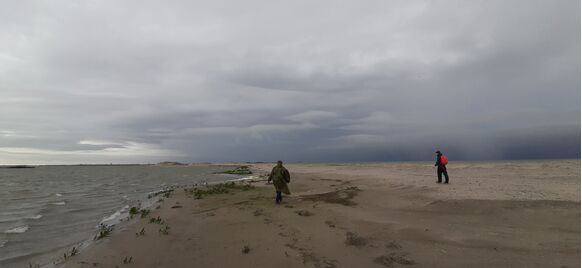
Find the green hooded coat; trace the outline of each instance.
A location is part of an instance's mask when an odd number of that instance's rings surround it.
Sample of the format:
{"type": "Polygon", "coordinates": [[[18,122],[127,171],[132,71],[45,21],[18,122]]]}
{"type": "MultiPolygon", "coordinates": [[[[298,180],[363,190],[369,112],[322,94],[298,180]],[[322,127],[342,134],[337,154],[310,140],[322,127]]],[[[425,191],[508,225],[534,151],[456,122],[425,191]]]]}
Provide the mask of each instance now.
{"type": "Polygon", "coordinates": [[[269,176],[269,181],[273,180],[273,185],[275,186],[276,190],[282,192],[286,194],[291,194],[287,185],[290,181],[290,175],[287,169],[280,164],[277,164],[272,170],[269,176]]]}

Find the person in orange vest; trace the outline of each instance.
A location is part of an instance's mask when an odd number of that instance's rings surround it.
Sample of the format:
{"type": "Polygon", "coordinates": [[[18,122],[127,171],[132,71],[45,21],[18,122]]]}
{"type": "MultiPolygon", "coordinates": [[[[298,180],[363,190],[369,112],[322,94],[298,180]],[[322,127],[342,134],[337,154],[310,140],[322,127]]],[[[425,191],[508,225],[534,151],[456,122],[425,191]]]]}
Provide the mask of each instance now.
{"type": "Polygon", "coordinates": [[[442,176],[444,173],[445,178],[445,182],[443,183],[448,184],[449,182],[449,178],[448,173],[446,168],[446,164],[448,164],[448,158],[442,154],[438,149],[436,152],[437,156],[437,160],[436,161],[435,166],[437,166],[437,173],[438,179],[437,183],[441,183],[442,181],[442,176]]]}

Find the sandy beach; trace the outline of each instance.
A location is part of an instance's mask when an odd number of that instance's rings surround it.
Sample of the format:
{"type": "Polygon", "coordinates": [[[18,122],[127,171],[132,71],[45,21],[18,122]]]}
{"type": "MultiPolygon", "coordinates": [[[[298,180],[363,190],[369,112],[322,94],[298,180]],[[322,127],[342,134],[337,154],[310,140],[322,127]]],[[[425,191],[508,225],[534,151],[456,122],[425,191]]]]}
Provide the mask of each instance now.
{"type": "Polygon", "coordinates": [[[64,267],[580,267],[580,160],[550,160],[544,161],[458,162],[449,164],[450,185],[437,184],[434,163],[422,162],[346,164],[285,164],[291,173],[291,196],[285,196],[282,205],[275,205],[273,185],[267,185],[265,176],[273,164],[251,164],[255,177],[251,189],[232,189],[227,193],[208,195],[198,199],[182,188],[176,189],[144,218],[136,217],[115,227],[111,235],[98,240],[65,262],[64,267]]]}

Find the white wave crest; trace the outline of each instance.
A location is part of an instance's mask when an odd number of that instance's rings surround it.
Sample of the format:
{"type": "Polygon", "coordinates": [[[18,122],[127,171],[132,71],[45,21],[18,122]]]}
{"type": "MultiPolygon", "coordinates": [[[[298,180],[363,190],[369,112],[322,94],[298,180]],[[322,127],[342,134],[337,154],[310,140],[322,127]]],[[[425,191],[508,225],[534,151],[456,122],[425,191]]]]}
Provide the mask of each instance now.
{"type": "Polygon", "coordinates": [[[109,216],[103,218],[103,221],[102,219],[101,223],[105,222],[110,221],[120,216],[121,214],[121,212],[120,211],[116,211],[116,212],[109,216]]]}
{"type": "Polygon", "coordinates": [[[66,202],[64,201],[59,202],[51,203],[54,205],[62,206],[66,204],[66,202]]]}
{"type": "Polygon", "coordinates": [[[8,233],[6,234],[13,233],[22,233],[26,232],[29,228],[28,226],[18,226],[20,227],[16,227],[5,231],[4,233],[8,233]]]}
{"type": "Polygon", "coordinates": [[[103,218],[101,222],[102,223],[108,222],[116,219],[120,217],[122,213],[123,213],[129,209],[129,208],[128,204],[121,209],[108,216],[103,218]]]}
{"type": "Polygon", "coordinates": [[[43,215],[39,214],[38,215],[26,217],[26,219],[39,219],[43,217],[43,215]]]}

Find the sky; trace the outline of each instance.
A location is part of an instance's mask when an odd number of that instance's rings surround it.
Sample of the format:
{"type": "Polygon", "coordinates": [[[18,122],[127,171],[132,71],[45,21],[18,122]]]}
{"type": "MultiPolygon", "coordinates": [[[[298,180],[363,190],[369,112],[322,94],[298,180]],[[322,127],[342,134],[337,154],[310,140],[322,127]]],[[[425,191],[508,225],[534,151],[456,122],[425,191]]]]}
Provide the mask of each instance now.
{"type": "Polygon", "coordinates": [[[580,158],[580,56],[580,0],[427,1],[118,1],[114,0],[62,1],[30,1],[1,1],[0,7],[0,164],[155,163],[161,161],[204,162],[245,161],[330,162],[395,161],[433,161],[435,149],[443,151],[452,161],[559,158],[580,158]]]}

